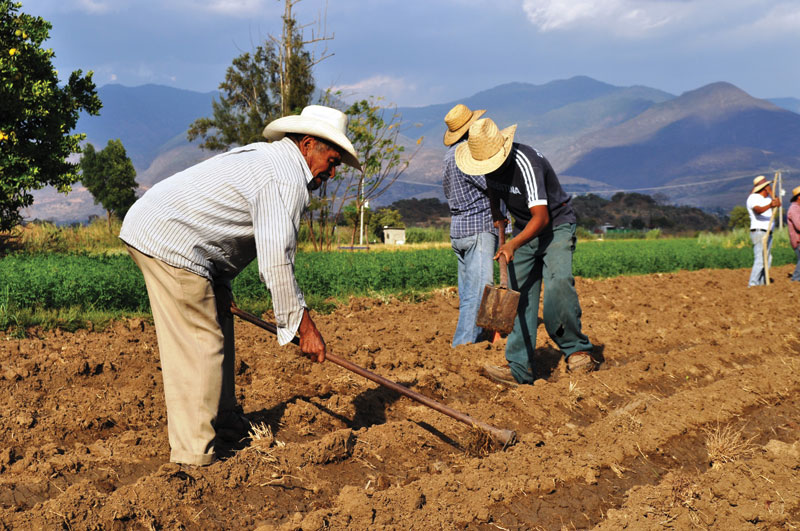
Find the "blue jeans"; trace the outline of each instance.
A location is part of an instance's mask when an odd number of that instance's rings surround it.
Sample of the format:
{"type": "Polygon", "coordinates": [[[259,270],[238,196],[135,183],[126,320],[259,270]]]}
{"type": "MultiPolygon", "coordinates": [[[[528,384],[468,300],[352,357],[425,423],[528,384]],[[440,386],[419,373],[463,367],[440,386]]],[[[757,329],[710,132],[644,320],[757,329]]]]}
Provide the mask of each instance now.
{"type": "MultiPolygon", "coordinates": [[[[763,255],[763,238],[766,232],[765,230],[750,231],[751,242],[753,243],[754,257],[754,261],[749,280],[748,286],[752,286],[765,285],[766,282],[763,255]]],[[[772,238],[772,233],[770,233],[768,244],[769,265],[771,266],[772,258],[771,254],[772,238]]]]}
{"type": "Polygon", "coordinates": [[[791,277],[791,281],[796,281],[800,282],[800,244],[794,250],[796,257],[796,266],[794,271],[791,277]]]}
{"type": "Polygon", "coordinates": [[[490,232],[482,232],[477,234],[461,238],[452,239],[451,243],[458,260],[459,318],[452,343],[453,347],[462,344],[476,342],[483,330],[475,324],[485,284],[493,284],[493,258],[497,247],[498,237],[490,232]]]}
{"type": "Polygon", "coordinates": [[[544,281],[543,308],[543,318],[546,330],[550,337],[567,357],[574,352],[589,350],[593,347],[587,336],[581,332],[581,310],[574,284],[572,261],[576,240],[576,224],[568,223],[546,230],[516,251],[509,268],[509,282],[511,288],[520,292],[521,296],[513,330],[508,337],[506,348],[506,358],[516,380],[521,383],[534,383],[531,367],[536,344],[539,302],[542,281],[544,281]]]}

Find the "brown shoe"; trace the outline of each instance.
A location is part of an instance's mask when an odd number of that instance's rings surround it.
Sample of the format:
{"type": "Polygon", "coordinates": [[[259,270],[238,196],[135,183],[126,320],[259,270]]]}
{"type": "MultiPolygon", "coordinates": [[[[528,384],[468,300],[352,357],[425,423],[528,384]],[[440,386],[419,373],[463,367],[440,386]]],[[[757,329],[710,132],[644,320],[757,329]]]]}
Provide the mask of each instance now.
{"type": "Polygon", "coordinates": [[[593,355],[591,351],[578,351],[569,355],[567,359],[567,368],[568,372],[581,373],[587,373],[592,372],[598,369],[600,365],[600,363],[593,355]]]}
{"type": "Polygon", "coordinates": [[[517,387],[519,384],[514,377],[508,364],[501,366],[488,364],[483,367],[484,373],[488,378],[497,383],[512,387],[517,387]]]}

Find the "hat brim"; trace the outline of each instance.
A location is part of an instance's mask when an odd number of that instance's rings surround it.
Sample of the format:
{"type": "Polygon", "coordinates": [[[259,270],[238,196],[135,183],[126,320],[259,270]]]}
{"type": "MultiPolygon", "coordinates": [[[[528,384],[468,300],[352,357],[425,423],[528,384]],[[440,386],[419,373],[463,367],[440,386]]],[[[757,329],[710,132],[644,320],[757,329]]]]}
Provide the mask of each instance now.
{"type": "Polygon", "coordinates": [[[471,154],[468,143],[463,143],[456,148],[455,159],[457,167],[463,172],[468,175],[484,175],[496,170],[502,165],[510,154],[517,125],[515,124],[500,131],[500,133],[504,138],[503,149],[498,151],[495,155],[483,160],[474,159],[471,154]]]}
{"type": "Polygon", "coordinates": [[[472,117],[462,126],[454,131],[450,131],[449,129],[445,132],[443,141],[445,146],[450,146],[458,141],[468,130],[470,126],[486,112],[486,110],[474,110],[472,113],[472,117]]]}
{"type": "Polygon", "coordinates": [[[767,182],[762,182],[757,185],[753,188],[752,193],[756,193],[760,191],[766,187],[772,184],[772,181],[765,181],[767,182]]]}
{"type": "Polygon", "coordinates": [[[263,131],[263,136],[271,141],[280,140],[288,133],[299,133],[321,138],[336,145],[340,150],[343,162],[361,172],[361,166],[352,144],[342,132],[326,123],[310,118],[298,115],[293,115],[277,119],[269,123],[263,131]]]}

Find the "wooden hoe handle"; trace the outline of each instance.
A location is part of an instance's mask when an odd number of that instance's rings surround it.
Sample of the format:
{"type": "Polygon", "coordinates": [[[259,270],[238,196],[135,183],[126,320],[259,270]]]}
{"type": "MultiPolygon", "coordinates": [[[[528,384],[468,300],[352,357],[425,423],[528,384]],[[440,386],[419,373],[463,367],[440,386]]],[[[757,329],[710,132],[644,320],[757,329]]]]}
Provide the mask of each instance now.
{"type": "MultiPolygon", "coordinates": [[[[468,425],[477,427],[490,434],[506,447],[516,443],[516,432],[495,427],[473,418],[464,413],[460,412],[388,379],[376,374],[345,359],[330,353],[326,353],[326,359],[344,368],[375,382],[396,392],[468,425]]],[[[257,317],[240,309],[232,303],[231,312],[235,315],[272,333],[277,335],[277,328],[275,324],[264,321],[257,317]]],[[[299,345],[299,337],[293,337],[292,343],[299,345]]]]}
{"type": "MultiPolygon", "coordinates": [[[[499,264],[500,286],[507,289],[508,287],[508,265],[507,260],[504,254],[501,254],[498,260],[499,264]]],[[[506,224],[502,222],[499,231],[499,244],[498,249],[504,245],[505,241],[505,232],[506,224]]]]}

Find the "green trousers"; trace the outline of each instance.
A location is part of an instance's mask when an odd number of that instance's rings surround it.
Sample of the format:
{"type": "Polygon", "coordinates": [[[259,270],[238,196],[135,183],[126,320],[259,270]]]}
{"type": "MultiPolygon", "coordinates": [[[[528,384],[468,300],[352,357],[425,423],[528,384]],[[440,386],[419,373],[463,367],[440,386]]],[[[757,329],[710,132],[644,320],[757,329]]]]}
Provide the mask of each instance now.
{"type": "Polygon", "coordinates": [[[575,352],[593,349],[589,339],[581,330],[581,310],[574,284],[572,261],[576,240],[576,224],[568,223],[553,227],[549,227],[528,243],[517,249],[509,266],[509,283],[511,288],[520,292],[521,296],[513,330],[507,339],[506,358],[516,380],[521,383],[533,383],[532,362],[536,344],[539,303],[542,282],[544,282],[543,307],[543,319],[547,333],[566,357],[575,352]]]}

